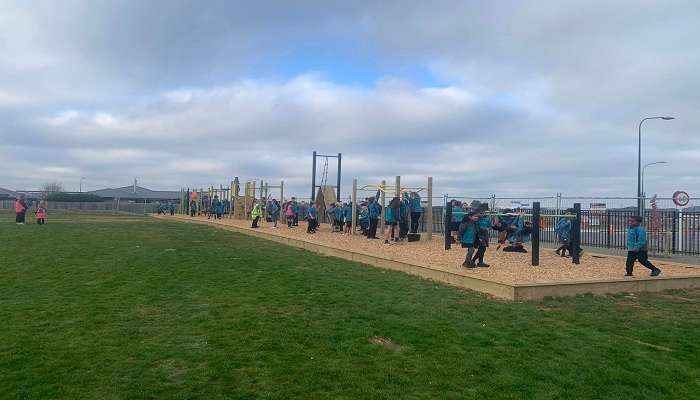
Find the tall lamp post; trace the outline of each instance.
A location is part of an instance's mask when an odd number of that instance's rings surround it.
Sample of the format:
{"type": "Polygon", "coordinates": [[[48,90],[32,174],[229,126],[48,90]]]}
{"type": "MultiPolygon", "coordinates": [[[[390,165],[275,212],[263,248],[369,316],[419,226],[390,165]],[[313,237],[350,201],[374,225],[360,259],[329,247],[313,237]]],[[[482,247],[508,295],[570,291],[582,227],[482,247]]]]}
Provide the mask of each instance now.
{"type": "Polygon", "coordinates": [[[642,178],[641,188],[642,194],[645,200],[646,196],[644,180],[646,168],[650,166],[664,164],[669,164],[665,161],[660,161],[656,162],[650,163],[644,165],[642,169],[642,175],[641,180],[642,178]]]}
{"type": "Polygon", "coordinates": [[[647,117],[642,119],[639,124],[638,131],[638,189],[637,193],[638,203],[638,212],[640,216],[643,216],[644,206],[644,200],[642,196],[642,175],[641,152],[641,131],[643,123],[647,120],[657,119],[666,120],[672,120],[676,117],[666,116],[656,116],[654,117],[647,117]]]}

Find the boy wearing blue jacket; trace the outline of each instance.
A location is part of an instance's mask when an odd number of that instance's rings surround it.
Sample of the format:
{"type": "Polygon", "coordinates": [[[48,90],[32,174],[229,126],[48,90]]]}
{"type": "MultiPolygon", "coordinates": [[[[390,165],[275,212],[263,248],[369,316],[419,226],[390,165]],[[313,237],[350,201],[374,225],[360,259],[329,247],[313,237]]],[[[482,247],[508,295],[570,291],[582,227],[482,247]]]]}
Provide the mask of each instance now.
{"type": "Polygon", "coordinates": [[[399,197],[394,197],[389,204],[386,209],[385,214],[385,224],[387,228],[385,240],[384,244],[391,244],[389,239],[394,240],[397,232],[395,232],[398,224],[400,205],[400,201],[399,197]]]}
{"type": "Polygon", "coordinates": [[[368,239],[378,239],[376,235],[378,225],[381,214],[381,206],[378,201],[379,201],[380,191],[377,191],[376,196],[368,199],[369,202],[368,209],[369,224],[368,239]]]}
{"type": "Polygon", "coordinates": [[[478,247],[478,227],[477,223],[479,219],[478,214],[471,212],[464,216],[462,221],[459,226],[458,231],[458,237],[460,240],[462,248],[467,248],[467,252],[464,263],[461,266],[468,268],[474,268],[476,267],[473,256],[475,247],[478,247]]]}
{"type": "MultiPolygon", "coordinates": [[[[566,252],[570,245],[571,230],[572,226],[571,221],[567,218],[561,218],[557,223],[554,230],[557,240],[560,245],[554,252],[562,257],[566,257],[566,252]]],[[[570,215],[570,210],[567,209],[564,213],[566,215],[570,215]]]]}
{"type": "Polygon", "coordinates": [[[293,221],[292,226],[298,226],[298,221],[299,217],[300,207],[295,197],[292,197],[292,205],[294,214],[293,217],[293,221]]]}
{"type": "Polygon", "coordinates": [[[350,202],[351,203],[346,203],[344,209],[343,208],[345,223],[345,234],[349,236],[352,232],[351,233],[352,225],[352,203],[350,202]]]}
{"type": "Polygon", "coordinates": [[[334,211],[334,231],[339,231],[342,235],[343,231],[343,226],[344,208],[342,203],[338,203],[335,208],[334,211]]]}
{"type": "Polygon", "coordinates": [[[369,215],[368,208],[366,205],[362,205],[358,218],[358,225],[360,226],[363,235],[368,236],[369,232],[369,215]]]}
{"type": "Polygon", "coordinates": [[[628,253],[626,263],[626,272],[625,276],[633,276],[633,269],[635,261],[639,261],[642,265],[651,270],[651,276],[653,277],[658,276],[661,272],[661,270],[653,265],[648,259],[647,244],[647,233],[644,227],[641,225],[642,221],[642,217],[638,216],[634,216],[629,219],[629,225],[627,233],[627,241],[628,253]]]}
{"type": "Polygon", "coordinates": [[[407,193],[404,192],[402,198],[399,209],[399,216],[398,220],[399,226],[399,233],[398,240],[404,240],[409,232],[409,217],[410,201],[407,193]]]}
{"type": "Polygon", "coordinates": [[[311,203],[313,204],[310,204],[307,212],[307,218],[308,224],[307,229],[307,233],[311,234],[316,233],[317,225],[317,210],[315,204],[311,203]]]}
{"type": "Polygon", "coordinates": [[[411,227],[410,231],[414,234],[418,232],[419,223],[422,212],[421,198],[417,192],[411,192],[409,202],[410,213],[411,219],[411,227]]]}

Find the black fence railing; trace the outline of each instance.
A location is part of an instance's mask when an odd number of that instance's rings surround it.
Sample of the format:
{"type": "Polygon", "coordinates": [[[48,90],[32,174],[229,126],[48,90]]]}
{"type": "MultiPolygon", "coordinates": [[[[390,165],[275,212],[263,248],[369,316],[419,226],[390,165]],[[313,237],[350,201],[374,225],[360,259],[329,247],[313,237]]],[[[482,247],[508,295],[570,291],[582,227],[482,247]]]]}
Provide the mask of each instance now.
{"type": "MultiPolygon", "coordinates": [[[[663,253],[689,255],[700,255],[700,212],[681,212],[673,210],[647,210],[645,214],[645,223],[648,233],[648,247],[651,254],[659,254],[663,253]]],[[[591,247],[615,249],[626,249],[627,241],[627,228],[629,218],[636,215],[636,211],[624,210],[581,210],[581,245],[585,247],[591,247]]],[[[556,236],[554,230],[557,220],[553,215],[557,211],[543,208],[541,219],[540,242],[556,243],[556,236]]],[[[444,206],[433,206],[433,232],[444,233],[444,206]]],[[[420,229],[423,233],[427,230],[425,218],[421,218],[420,229]]],[[[531,210],[522,210],[527,214],[531,210]]],[[[525,221],[530,218],[524,217],[525,221]]]]}

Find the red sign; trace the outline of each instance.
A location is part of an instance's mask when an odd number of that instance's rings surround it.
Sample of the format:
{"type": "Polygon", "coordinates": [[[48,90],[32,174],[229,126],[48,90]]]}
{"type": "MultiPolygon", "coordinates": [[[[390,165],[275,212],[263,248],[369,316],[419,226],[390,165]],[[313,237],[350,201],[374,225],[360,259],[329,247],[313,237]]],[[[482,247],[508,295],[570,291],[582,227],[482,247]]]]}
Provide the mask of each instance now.
{"type": "Polygon", "coordinates": [[[683,207],[689,204],[690,198],[689,194],[687,192],[683,191],[677,191],[673,193],[673,201],[676,206],[683,207]]]}

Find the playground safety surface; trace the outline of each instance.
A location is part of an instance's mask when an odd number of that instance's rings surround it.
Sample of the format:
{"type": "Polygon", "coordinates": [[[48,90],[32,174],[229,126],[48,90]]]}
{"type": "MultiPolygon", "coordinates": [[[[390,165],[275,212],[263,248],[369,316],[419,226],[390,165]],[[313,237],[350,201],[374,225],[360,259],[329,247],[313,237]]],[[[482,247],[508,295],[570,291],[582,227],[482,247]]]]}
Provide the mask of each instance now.
{"type": "Polygon", "coordinates": [[[280,222],[277,228],[273,228],[271,223],[262,222],[259,228],[253,229],[250,221],[226,218],[218,220],[180,215],[157,217],[162,219],[205,224],[305,249],[326,255],[338,257],[382,268],[396,270],[456,286],[486,293],[508,300],[535,300],[550,296],[568,296],[586,293],[600,294],[624,292],[655,291],[700,287],[700,267],[662,260],[651,260],[664,271],[660,277],[650,278],[648,270],[640,265],[635,266],[635,277],[624,277],[625,267],[625,258],[620,256],[596,254],[586,249],[579,265],[572,264],[571,259],[558,256],[550,249],[540,249],[540,265],[536,267],[530,266],[530,253],[509,253],[497,250],[494,242],[488,249],[485,260],[491,267],[468,269],[461,266],[465,256],[465,250],[458,245],[445,252],[441,234],[435,234],[432,241],[404,242],[398,244],[386,245],[383,240],[369,240],[357,232],[356,236],[332,233],[329,224],[322,224],[316,234],[306,234],[306,223],[301,221],[298,227],[289,228],[280,222]]]}

